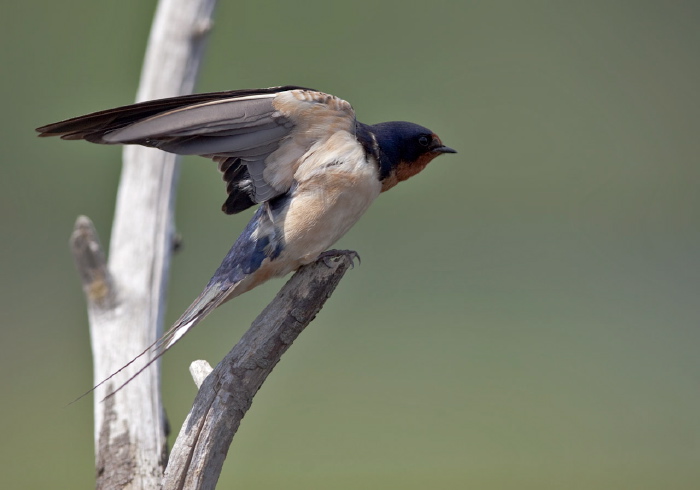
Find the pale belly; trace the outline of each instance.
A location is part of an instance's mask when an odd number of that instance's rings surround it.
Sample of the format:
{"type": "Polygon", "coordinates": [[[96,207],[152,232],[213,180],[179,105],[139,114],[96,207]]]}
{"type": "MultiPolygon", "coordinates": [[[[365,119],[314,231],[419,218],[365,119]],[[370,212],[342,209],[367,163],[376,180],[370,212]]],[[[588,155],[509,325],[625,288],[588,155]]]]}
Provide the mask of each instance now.
{"type": "Polygon", "coordinates": [[[282,237],[280,254],[273,259],[265,259],[258,270],[240,283],[236,288],[236,295],[274,277],[283,276],[301,266],[315,261],[321,253],[329,249],[355,224],[381,192],[381,183],[378,177],[378,166],[376,162],[366,160],[362,148],[348,132],[341,131],[336,133],[323,144],[313,148],[305,155],[294,176],[296,184],[288,203],[280,210],[270,212],[267,233],[276,240],[282,237]]]}
{"type": "Polygon", "coordinates": [[[354,136],[344,131],[338,131],[322,144],[313,148],[305,155],[294,176],[296,184],[290,204],[281,220],[274,220],[284,239],[284,254],[286,260],[297,263],[295,267],[315,261],[318,255],[332,246],[353,226],[381,192],[381,184],[378,177],[378,164],[373,161],[367,161],[364,152],[354,136]]]}
{"type": "Polygon", "coordinates": [[[332,246],[357,222],[381,191],[381,185],[375,175],[370,172],[348,173],[331,171],[322,174],[304,183],[297,189],[281,226],[285,244],[285,255],[291,260],[299,261],[300,265],[314,261],[318,255],[332,246]]]}
{"type": "Polygon", "coordinates": [[[280,277],[316,260],[321,253],[327,250],[355,224],[381,191],[381,185],[376,176],[364,172],[340,175],[328,172],[308,181],[304,186],[300,185],[285,212],[275,220],[275,228],[284,238],[284,244],[280,255],[273,260],[265,259],[257,271],[240,282],[231,293],[231,298],[239,295],[274,277],[280,277]]]}

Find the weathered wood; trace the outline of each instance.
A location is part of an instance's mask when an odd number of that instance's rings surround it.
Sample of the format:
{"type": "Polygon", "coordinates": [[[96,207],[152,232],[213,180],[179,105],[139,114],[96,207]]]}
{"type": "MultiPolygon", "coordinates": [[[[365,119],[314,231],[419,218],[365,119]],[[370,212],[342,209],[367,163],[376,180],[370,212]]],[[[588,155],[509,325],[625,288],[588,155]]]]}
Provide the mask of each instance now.
{"type": "MultiPolygon", "coordinates": [[[[117,200],[108,265],[104,261],[104,256],[91,223],[84,217],[78,218],[72,238],[72,246],[87,298],[94,367],[95,384],[103,380],[152,343],[162,332],[164,300],[173,240],[172,220],[175,188],[178,173],[175,156],[156,150],[138,147],[127,147],[124,152],[124,163],[117,200]]],[[[97,488],[158,489],[167,458],[165,419],[160,396],[158,367],[154,366],[105,403],[99,402],[123,379],[134,372],[127,368],[116,378],[96,389],[94,410],[97,477],[97,488]]],[[[161,0],[158,5],[151,32],[137,97],[138,101],[190,93],[193,89],[216,0],[161,0]]]]}
{"type": "Polygon", "coordinates": [[[202,384],[206,378],[213,370],[211,366],[207,361],[203,360],[198,360],[192,362],[189,369],[194,381],[197,388],[200,388],[202,384]]]}
{"type": "Polygon", "coordinates": [[[105,254],[94,226],[91,220],[85,216],[79,216],[76,221],[70,241],[76,267],[81,277],[84,292],[88,300],[88,308],[97,310],[95,312],[112,309],[116,303],[116,294],[112,277],[108,269],[105,254]]]}
{"type": "Polygon", "coordinates": [[[341,253],[336,260],[321,259],[299,270],[285,285],[275,298],[256,319],[238,343],[205,379],[195,399],[194,405],[181,429],[172,451],[163,481],[163,490],[187,489],[192,490],[209,490],[215,488],[229,447],[244,415],[249,408],[256,393],[283,354],[306,326],[312,321],[352,263],[353,254],[341,253]]]}

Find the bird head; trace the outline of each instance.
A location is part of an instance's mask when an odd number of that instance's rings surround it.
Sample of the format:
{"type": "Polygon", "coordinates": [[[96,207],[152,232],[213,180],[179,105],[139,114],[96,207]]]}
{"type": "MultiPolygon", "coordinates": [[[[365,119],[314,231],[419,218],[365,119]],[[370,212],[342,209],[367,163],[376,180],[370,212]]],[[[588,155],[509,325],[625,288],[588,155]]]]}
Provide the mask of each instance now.
{"type": "Polygon", "coordinates": [[[380,178],[382,182],[382,192],[394,187],[398,182],[406,180],[424,169],[428,163],[438,156],[445,153],[456,153],[455,149],[445,146],[437,135],[429,129],[413,123],[398,121],[375,124],[367,127],[368,131],[372,133],[376,141],[378,149],[380,169],[380,178]]]}

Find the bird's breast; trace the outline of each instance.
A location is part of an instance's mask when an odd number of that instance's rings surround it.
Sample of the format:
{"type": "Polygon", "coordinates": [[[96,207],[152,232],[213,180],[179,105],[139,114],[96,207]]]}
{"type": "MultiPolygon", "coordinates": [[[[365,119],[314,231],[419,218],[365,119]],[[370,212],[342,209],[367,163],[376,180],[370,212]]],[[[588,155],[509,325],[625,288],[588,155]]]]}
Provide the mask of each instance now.
{"type": "Polygon", "coordinates": [[[295,174],[296,185],[280,220],[275,220],[284,238],[284,254],[305,264],[315,260],[320,253],[328,249],[354,225],[381,191],[377,163],[368,161],[361,146],[352,134],[340,130],[325,141],[312,147],[304,157],[295,174]]]}

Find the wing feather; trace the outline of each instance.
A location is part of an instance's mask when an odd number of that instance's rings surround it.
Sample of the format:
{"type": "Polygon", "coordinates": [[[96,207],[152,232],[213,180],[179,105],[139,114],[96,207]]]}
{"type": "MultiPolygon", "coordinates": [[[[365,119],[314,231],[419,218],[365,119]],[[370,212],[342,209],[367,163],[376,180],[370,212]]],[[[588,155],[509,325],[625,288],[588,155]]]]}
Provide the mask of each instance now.
{"type": "Polygon", "coordinates": [[[168,152],[186,155],[237,156],[243,156],[247,154],[256,155],[263,153],[271,153],[279,147],[280,140],[291,132],[286,127],[278,126],[270,129],[260,130],[251,130],[251,132],[227,136],[192,136],[184,138],[175,138],[156,143],[154,146],[168,152]]]}
{"type": "Polygon", "coordinates": [[[114,130],[156,114],[174,109],[201,103],[223,99],[240,98],[255,95],[278,93],[290,90],[313,90],[297,86],[280,86],[261,89],[248,89],[185,95],[142,102],[101,111],[69,119],[37,128],[40,137],[59,136],[65,139],[85,139],[85,135],[114,130]]]}
{"type": "Polygon", "coordinates": [[[182,155],[200,155],[214,159],[223,173],[229,196],[222,208],[227,213],[232,214],[285,193],[293,186],[295,172],[308,152],[338,131],[355,132],[355,116],[351,106],[346,101],[321,92],[294,86],[189,95],[145,102],[94,113],[37,128],[41,136],[59,136],[64,139],[82,139],[99,144],[139,144],[182,155]]]}
{"type": "Polygon", "coordinates": [[[275,112],[272,101],[277,94],[266,94],[239,98],[218,100],[199,104],[186,106],[152,116],[108,133],[103,136],[103,140],[107,143],[139,143],[144,140],[162,137],[170,139],[184,136],[201,135],[206,135],[228,129],[248,129],[248,132],[256,131],[258,126],[273,123],[277,126],[284,128],[285,121],[279,114],[274,118],[275,112]]]}

